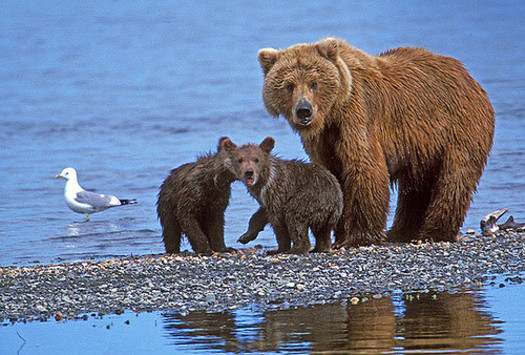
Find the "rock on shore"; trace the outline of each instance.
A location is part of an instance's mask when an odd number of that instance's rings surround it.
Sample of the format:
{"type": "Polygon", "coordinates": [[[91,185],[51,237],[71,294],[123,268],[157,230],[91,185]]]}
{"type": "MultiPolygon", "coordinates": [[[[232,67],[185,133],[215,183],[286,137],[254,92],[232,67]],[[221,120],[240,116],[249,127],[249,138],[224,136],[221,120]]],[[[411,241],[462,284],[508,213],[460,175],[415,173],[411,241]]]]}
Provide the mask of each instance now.
{"type": "Polygon", "coordinates": [[[163,255],[151,255],[118,259],[26,267],[0,267],[0,321],[15,321],[57,319],[85,317],[89,314],[121,313],[126,310],[187,312],[200,309],[212,312],[243,307],[255,304],[264,310],[350,300],[354,302],[356,296],[380,297],[396,292],[456,291],[460,289],[478,289],[490,283],[494,274],[507,275],[512,282],[522,282],[520,275],[525,269],[525,231],[504,231],[492,236],[469,234],[456,243],[391,244],[350,249],[324,254],[265,256],[262,249],[244,249],[232,254],[219,254],[208,257],[195,256],[190,253],[175,256],[163,255]]]}

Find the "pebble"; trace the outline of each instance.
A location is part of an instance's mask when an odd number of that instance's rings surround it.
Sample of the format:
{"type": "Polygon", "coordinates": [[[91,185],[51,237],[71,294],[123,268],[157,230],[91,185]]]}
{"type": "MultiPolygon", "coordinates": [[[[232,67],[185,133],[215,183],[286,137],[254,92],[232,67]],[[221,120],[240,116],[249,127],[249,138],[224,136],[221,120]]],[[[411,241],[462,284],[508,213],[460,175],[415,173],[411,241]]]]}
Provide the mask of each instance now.
{"type": "Polygon", "coordinates": [[[97,261],[16,267],[6,266],[0,268],[0,318],[8,321],[88,319],[89,315],[102,317],[107,314],[120,314],[126,310],[136,312],[167,311],[187,314],[194,310],[217,312],[255,306],[262,311],[343,301],[355,304],[401,292],[412,298],[411,292],[474,290],[484,286],[501,287],[524,282],[520,274],[525,271],[525,232],[513,231],[499,231],[495,236],[465,235],[459,243],[437,243],[391,244],[334,251],[330,253],[314,253],[303,256],[288,255],[266,256],[263,248],[244,249],[232,254],[226,253],[204,258],[185,251],[178,256],[162,255],[147,255],[97,261]],[[488,275],[504,274],[506,280],[496,283],[488,275]]]}

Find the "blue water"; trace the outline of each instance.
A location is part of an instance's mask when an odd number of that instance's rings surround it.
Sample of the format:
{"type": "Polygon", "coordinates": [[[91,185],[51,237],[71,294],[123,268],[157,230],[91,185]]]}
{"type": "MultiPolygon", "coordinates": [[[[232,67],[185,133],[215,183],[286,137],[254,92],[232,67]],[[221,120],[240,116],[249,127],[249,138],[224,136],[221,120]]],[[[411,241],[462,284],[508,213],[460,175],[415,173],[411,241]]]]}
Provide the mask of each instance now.
{"type": "MultiPolygon", "coordinates": [[[[282,119],[273,119],[266,113],[261,100],[262,73],[256,58],[257,51],[264,47],[284,48],[299,42],[314,42],[326,36],[339,36],[369,53],[377,53],[396,46],[419,46],[460,59],[487,91],[496,111],[497,118],[494,148],[463,228],[479,228],[479,220],[488,212],[507,207],[517,220],[525,220],[525,104],[525,69],[523,65],[525,4],[521,1],[359,2],[346,3],[281,1],[274,3],[263,1],[196,2],[192,1],[48,1],[2,2],[0,13],[0,265],[21,265],[164,252],[155,207],[157,190],[171,168],[195,159],[197,154],[215,149],[219,137],[227,135],[235,142],[258,142],[269,135],[276,139],[276,152],[286,158],[307,158],[297,137],[282,119]],[[138,205],[119,208],[92,215],[92,222],[84,223],[84,217],[67,209],[62,198],[64,181],[53,177],[68,165],[78,169],[80,183],[86,188],[139,200],[138,205]]],[[[240,248],[236,241],[257,205],[237,182],[226,217],[226,245],[240,248]]],[[[276,245],[271,229],[266,229],[257,242],[269,247],[276,245]]],[[[395,192],[392,196],[392,209],[395,205],[395,192]]]]}
{"type": "Polygon", "coordinates": [[[493,287],[477,292],[396,295],[368,301],[354,305],[337,303],[275,311],[264,312],[251,308],[219,313],[191,312],[187,314],[150,313],[99,316],[89,314],[87,320],[55,321],[11,324],[4,322],[0,329],[0,353],[9,354],[18,351],[22,354],[43,353],[93,354],[168,353],[302,353],[306,352],[327,351],[381,353],[500,353],[521,354],[525,346],[523,285],[510,286],[504,288],[493,287]]]}

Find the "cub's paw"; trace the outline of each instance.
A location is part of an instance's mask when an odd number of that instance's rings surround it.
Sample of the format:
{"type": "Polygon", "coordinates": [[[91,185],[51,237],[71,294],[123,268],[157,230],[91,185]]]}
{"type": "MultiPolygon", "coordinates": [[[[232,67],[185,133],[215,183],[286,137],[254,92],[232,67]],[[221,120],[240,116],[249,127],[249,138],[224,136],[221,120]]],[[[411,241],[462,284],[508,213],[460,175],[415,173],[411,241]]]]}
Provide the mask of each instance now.
{"type": "Polygon", "coordinates": [[[248,233],[243,234],[237,241],[237,242],[243,243],[241,244],[246,244],[250,242],[251,241],[255,240],[257,235],[255,235],[248,233]]]}

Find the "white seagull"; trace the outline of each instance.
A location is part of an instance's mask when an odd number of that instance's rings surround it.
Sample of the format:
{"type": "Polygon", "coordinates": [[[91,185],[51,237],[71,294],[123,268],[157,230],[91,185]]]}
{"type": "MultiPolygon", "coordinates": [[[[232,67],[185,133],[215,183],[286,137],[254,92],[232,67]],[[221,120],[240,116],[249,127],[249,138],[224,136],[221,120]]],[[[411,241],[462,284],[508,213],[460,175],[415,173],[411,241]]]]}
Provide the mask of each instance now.
{"type": "Polygon", "coordinates": [[[79,185],[76,170],[70,167],[62,170],[60,174],[56,175],[56,178],[63,178],[67,180],[64,191],[65,202],[70,209],[77,213],[86,214],[86,222],[89,222],[89,214],[102,211],[112,207],[137,203],[135,199],[120,199],[111,195],[99,194],[85,190],[79,185]]]}

